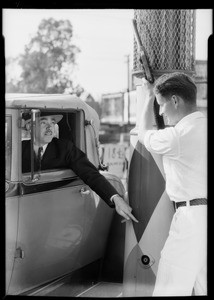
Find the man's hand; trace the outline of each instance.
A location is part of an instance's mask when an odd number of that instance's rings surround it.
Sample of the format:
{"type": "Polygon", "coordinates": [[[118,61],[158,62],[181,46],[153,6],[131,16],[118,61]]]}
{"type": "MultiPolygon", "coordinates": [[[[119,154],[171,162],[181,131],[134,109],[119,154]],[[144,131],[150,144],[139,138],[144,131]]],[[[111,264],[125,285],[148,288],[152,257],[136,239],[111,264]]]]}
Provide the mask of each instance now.
{"type": "Polygon", "coordinates": [[[130,220],[131,219],[136,222],[138,222],[138,221],[131,213],[132,209],[123,199],[123,198],[118,195],[115,195],[114,199],[113,197],[113,200],[115,204],[115,208],[118,214],[125,218],[126,220],[130,220]]]}

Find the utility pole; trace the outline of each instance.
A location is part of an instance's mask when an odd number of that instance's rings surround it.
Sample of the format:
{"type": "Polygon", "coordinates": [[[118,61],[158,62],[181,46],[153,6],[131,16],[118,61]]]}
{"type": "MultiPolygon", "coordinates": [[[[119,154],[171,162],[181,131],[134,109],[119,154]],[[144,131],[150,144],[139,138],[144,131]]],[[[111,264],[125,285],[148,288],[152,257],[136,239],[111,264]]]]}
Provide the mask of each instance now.
{"type": "Polygon", "coordinates": [[[127,59],[126,61],[127,65],[127,96],[128,104],[127,102],[128,106],[128,126],[130,123],[130,94],[129,96],[130,88],[130,55],[126,55],[127,59]]]}

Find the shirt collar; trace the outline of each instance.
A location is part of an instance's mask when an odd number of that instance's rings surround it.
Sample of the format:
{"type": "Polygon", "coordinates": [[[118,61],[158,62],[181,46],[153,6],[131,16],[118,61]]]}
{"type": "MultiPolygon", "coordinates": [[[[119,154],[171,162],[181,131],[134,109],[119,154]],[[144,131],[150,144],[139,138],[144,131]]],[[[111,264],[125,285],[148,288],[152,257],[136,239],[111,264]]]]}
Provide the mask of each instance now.
{"type": "Polygon", "coordinates": [[[43,153],[44,153],[48,145],[48,142],[47,144],[43,145],[43,153]]]}
{"type": "Polygon", "coordinates": [[[175,128],[181,129],[182,128],[186,127],[186,124],[190,123],[195,120],[199,118],[205,118],[204,114],[202,112],[198,111],[194,112],[190,114],[189,114],[181,119],[175,126],[175,128]]]}
{"type": "Polygon", "coordinates": [[[43,155],[48,145],[48,143],[42,146],[41,146],[34,145],[34,149],[36,153],[38,153],[38,149],[41,147],[43,148],[43,150],[42,155],[43,155]]]}

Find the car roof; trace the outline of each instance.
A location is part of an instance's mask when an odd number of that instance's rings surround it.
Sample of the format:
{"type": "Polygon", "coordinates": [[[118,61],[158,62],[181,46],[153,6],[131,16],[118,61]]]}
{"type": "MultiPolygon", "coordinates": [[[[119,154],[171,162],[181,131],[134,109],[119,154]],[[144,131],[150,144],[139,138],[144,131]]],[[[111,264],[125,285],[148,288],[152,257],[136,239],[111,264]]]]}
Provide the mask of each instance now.
{"type": "Polygon", "coordinates": [[[6,107],[18,107],[29,108],[34,106],[40,108],[70,108],[85,107],[86,103],[85,103],[78,97],[73,95],[65,94],[6,94],[6,107]]]}
{"type": "Polygon", "coordinates": [[[85,112],[86,118],[94,117],[95,119],[98,117],[96,111],[86,103],[80,98],[75,95],[65,94],[15,94],[9,93],[5,94],[6,104],[6,108],[27,108],[50,109],[65,109],[65,110],[69,109],[82,110],[85,112]]]}

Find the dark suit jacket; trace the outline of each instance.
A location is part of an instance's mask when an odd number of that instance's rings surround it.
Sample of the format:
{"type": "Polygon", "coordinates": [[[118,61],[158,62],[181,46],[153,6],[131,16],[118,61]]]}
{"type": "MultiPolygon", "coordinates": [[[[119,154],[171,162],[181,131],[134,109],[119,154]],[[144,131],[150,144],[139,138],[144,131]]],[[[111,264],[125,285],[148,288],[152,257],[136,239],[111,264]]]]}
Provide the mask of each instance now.
{"type": "MultiPolygon", "coordinates": [[[[69,140],[53,138],[47,147],[42,158],[41,165],[42,170],[48,169],[59,168],[71,168],[82,180],[104,200],[109,206],[113,207],[115,206],[110,200],[111,196],[118,193],[115,188],[111,185],[105,177],[101,175],[96,167],[89,161],[84,152],[83,152],[78,148],[69,140]]],[[[22,142],[22,173],[30,172],[31,168],[30,155],[30,140],[26,140],[22,142]]],[[[35,170],[38,170],[38,162],[36,161],[36,157],[34,157],[35,170]]]]}

